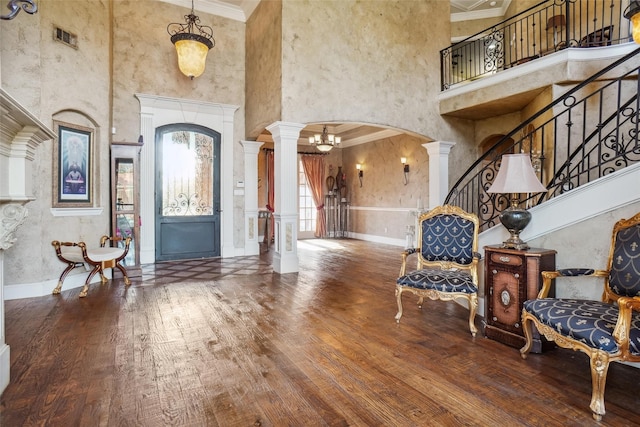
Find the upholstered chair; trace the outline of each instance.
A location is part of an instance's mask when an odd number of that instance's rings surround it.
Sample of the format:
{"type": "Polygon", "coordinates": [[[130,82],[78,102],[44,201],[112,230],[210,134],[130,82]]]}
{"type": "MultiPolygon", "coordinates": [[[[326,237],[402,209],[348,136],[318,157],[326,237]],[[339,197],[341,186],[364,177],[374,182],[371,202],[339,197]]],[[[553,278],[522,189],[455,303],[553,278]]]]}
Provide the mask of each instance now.
{"type": "Polygon", "coordinates": [[[477,251],[478,242],[479,222],[477,216],[467,212],[456,206],[444,205],[435,208],[421,215],[418,220],[418,247],[405,250],[402,254],[402,263],[399,276],[396,282],[396,298],[398,309],[395,319],[398,323],[403,314],[402,297],[403,292],[409,292],[418,296],[418,307],[422,308],[425,297],[435,300],[447,301],[458,300],[464,301],[469,309],[469,327],[472,337],[476,335],[475,317],[478,304],[478,266],[480,255],[477,251]],[[416,260],[416,269],[407,270],[408,261],[415,255],[416,260]]]}
{"type": "Polygon", "coordinates": [[[599,421],[605,413],[604,395],[607,373],[610,362],[615,361],[640,362],[640,212],[628,220],[619,220],[614,227],[606,270],[582,268],[543,272],[543,286],[536,299],[525,302],[522,313],[522,319],[526,340],[525,346],[520,350],[522,357],[526,358],[532,347],[532,324],[549,340],[555,341],[558,346],[586,353],[590,359],[592,382],[592,396],[590,406],[594,419],[599,421]],[[548,298],[553,280],[567,277],[595,277],[602,278],[604,283],[602,301],[548,298]]]}

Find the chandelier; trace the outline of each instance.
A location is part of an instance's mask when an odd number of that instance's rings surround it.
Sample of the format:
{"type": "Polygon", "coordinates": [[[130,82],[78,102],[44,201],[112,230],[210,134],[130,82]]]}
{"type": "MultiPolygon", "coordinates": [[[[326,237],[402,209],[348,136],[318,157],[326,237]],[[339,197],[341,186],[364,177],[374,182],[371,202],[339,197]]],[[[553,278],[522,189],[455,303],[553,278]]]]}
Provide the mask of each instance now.
{"type": "Polygon", "coordinates": [[[331,150],[334,146],[338,146],[341,141],[341,137],[333,135],[328,133],[326,124],[323,128],[322,134],[316,134],[313,136],[309,137],[309,142],[311,145],[315,145],[318,150],[322,152],[327,152],[331,150]]]}
{"type": "Polygon", "coordinates": [[[198,77],[203,73],[205,69],[207,53],[215,44],[212,29],[210,26],[199,25],[200,21],[199,17],[194,14],[194,2],[192,1],[192,6],[191,13],[184,16],[186,24],[178,23],[170,23],[167,27],[167,31],[171,36],[171,41],[175,46],[177,52],[179,69],[185,75],[191,78],[198,77]]]}

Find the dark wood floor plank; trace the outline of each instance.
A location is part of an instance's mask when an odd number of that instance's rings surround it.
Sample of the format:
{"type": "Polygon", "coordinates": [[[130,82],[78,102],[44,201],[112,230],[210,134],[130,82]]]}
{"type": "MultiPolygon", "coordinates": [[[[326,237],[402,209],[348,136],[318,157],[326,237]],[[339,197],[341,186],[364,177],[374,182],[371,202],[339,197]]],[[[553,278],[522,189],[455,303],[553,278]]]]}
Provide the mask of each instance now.
{"type": "Polygon", "coordinates": [[[118,279],[103,285],[92,285],[87,298],[78,299],[79,289],[64,290],[61,295],[6,302],[6,339],[11,348],[11,383],[0,398],[0,420],[3,426],[277,426],[597,426],[640,426],[639,369],[617,364],[610,367],[606,395],[607,413],[601,423],[594,422],[588,407],[592,388],[587,357],[579,353],[558,349],[521,360],[518,350],[480,336],[471,338],[467,324],[468,310],[454,303],[428,301],[418,310],[415,296],[405,295],[403,319],[396,324],[395,280],[400,264],[399,248],[353,240],[311,240],[299,244],[300,273],[279,275],[272,272],[269,262],[272,251],[256,257],[164,263],[143,267],[143,275],[127,287],[118,279]]]}

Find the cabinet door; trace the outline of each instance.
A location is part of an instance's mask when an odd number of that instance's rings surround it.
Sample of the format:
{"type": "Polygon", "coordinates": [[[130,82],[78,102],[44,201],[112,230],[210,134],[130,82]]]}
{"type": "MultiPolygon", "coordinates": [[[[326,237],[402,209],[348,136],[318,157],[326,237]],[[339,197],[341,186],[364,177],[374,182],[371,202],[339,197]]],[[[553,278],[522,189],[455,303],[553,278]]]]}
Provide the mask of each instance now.
{"type": "Polygon", "coordinates": [[[494,265],[491,270],[493,285],[490,290],[490,322],[495,325],[505,330],[521,334],[522,330],[520,324],[521,306],[523,299],[521,282],[523,278],[521,272],[504,269],[494,265]]]}

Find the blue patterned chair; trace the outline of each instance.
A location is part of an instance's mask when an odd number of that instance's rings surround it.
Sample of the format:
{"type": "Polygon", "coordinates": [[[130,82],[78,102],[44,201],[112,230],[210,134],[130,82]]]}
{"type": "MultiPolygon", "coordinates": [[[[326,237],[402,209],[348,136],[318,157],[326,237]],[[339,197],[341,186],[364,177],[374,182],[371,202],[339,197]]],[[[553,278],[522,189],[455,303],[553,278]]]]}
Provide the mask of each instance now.
{"type": "Polygon", "coordinates": [[[467,302],[470,313],[469,318],[469,326],[472,336],[476,336],[477,330],[474,322],[478,304],[478,266],[480,255],[477,251],[478,242],[479,222],[477,216],[466,212],[457,206],[444,205],[435,208],[419,217],[418,240],[418,248],[405,250],[402,255],[402,264],[399,277],[396,282],[396,295],[398,312],[395,318],[398,323],[403,313],[402,294],[408,291],[418,296],[418,307],[421,308],[425,297],[435,300],[449,301],[461,299],[467,302]],[[410,255],[417,255],[416,269],[407,273],[407,261],[410,255]]]}
{"type": "Polygon", "coordinates": [[[542,273],[544,284],[536,300],[525,301],[522,313],[522,322],[527,343],[520,351],[524,359],[532,348],[532,324],[549,340],[553,340],[558,346],[586,353],[590,359],[592,382],[592,396],[590,405],[594,419],[599,421],[605,413],[604,394],[607,373],[610,362],[615,361],[640,362],[640,212],[630,219],[618,221],[614,227],[608,262],[606,270],[584,269],[569,269],[542,273]],[[599,277],[604,279],[604,291],[601,301],[547,298],[552,280],[563,277],[599,277]]]}

